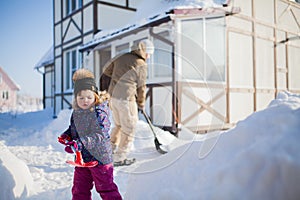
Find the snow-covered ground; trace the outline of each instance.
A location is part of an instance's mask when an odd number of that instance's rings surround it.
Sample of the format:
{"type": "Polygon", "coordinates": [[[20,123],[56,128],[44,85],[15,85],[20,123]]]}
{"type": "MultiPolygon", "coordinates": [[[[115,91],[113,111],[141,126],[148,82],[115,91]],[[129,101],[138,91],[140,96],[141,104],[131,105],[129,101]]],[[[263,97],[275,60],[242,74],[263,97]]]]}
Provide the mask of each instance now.
{"type": "MultiPolygon", "coordinates": [[[[150,199],[226,199],[300,199],[300,104],[300,95],[283,92],[264,110],[254,113],[243,121],[238,122],[235,127],[227,131],[195,136],[185,129],[180,133],[180,137],[176,138],[167,132],[155,128],[160,141],[169,152],[163,156],[156,152],[151,131],[146,123],[140,119],[137,128],[137,132],[132,155],[137,158],[138,162],[131,166],[115,168],[115,180],[124,198],[129,200],[150,199]]],[[[52,119],[51,109],[18,115],[0,114],[0,200],[18,199],[39,200],[67,200],[71,199],[71,192],[73,168],[64,162],[69,159],[73,159],[73,156],[64,152],[62,145],[57,143],[57,136],[68,127],[71,110],[63,110],[56,119],[52,119]]],[[[93,190],[93,199],[100,199],[97,193],[93,190]]]]}

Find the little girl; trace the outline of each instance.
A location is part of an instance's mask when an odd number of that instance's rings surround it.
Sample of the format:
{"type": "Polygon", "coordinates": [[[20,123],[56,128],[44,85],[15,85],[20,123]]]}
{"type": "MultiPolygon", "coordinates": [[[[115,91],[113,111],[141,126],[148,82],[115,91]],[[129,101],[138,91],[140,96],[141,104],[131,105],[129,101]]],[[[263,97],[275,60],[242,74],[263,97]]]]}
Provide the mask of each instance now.
{"type": "MultiPolygon", "coordinates": [[[[84,162],[98,161],[98,165],[94,167],[75,167],[72,191],[72,200],[91,200],[91,192],[94,183],[97,192],[98,192],[103,200],[117,200],[122,199],[117,186],[114,182],[113,177],[113,167],[112,150],[110,140],[109,132],[111,124],[109,120],[109,109],[108,105],[109,95],[105,92],[98,93],[93,73],[86,69],[79,69],[73,74],[74,90],[74,95],[73,110],[69,128],[57,139],[61,143],[71,145],[81,152],[82,156],[84,162]]],[[[70,151],[70,149],[66,148],[66,151],[70,151]]]]}

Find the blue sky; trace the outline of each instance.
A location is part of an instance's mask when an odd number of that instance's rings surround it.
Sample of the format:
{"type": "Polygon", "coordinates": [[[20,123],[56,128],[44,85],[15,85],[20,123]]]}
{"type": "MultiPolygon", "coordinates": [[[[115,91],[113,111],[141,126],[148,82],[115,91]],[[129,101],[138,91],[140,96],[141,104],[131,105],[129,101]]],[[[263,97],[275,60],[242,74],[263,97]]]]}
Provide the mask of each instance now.
{"type": "Polygon", "coordinates": [[[27,94],[37,97],[42,97],[42,75],[35,70],[34,69],[35,64],[37,63],[53,44],[53,33],[52,29],[53,23],[53,7],[52,0],[0,0],[0,65],[4,70],[21,88],[20,93],[27,94]]]}

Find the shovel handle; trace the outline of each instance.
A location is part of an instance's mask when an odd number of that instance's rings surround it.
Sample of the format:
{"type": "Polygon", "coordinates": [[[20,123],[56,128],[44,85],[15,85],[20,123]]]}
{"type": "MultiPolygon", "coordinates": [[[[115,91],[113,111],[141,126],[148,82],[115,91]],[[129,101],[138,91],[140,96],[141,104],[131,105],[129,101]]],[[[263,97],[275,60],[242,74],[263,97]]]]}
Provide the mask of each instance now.
{"type": "Polygon", "coordinates": [[[154,130],[153,125],[148,116],[144,110],[141,110],[142,113],[146,119],[146,120],[148,123],[155,137],[156,137],[156,134],[154,130]]]}

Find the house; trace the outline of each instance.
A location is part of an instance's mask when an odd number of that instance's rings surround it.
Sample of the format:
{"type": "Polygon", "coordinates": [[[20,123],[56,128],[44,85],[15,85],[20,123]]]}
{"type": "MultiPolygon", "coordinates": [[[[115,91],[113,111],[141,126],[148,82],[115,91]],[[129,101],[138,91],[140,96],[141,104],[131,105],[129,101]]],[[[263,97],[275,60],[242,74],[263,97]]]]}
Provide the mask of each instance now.
{"type": "Polygon", "coordinates": [[[84,1],[79,0],[71,1],[64,1],[54,0],[54,111],[56,115],[61,109],[71,108],[73,84],[71,80],[72,74],[76,69],[84,67],[93,71],[100,86],[100,77],[104,65],[109,59],[118,54],[129,50],[133,42],[147,37],[154,42],[156,49],[148,64],[147,97],[147,110],[150,114],[154,124],[177,134],[183,126],[197,133],[229,128],[239,121],[252,113],[265,108],[276,96],[279,91],[285,90],[300,94],[300,81],[298,77],[300,73],[299,59],[300,51],[300,4],[295,1],[285,0],[266,0],[262,1],[254,0],[245,1],[205,0],[201,1],[191,0],[158,0],[149,2],[145,0],[103,1],[96,0],[84,1]]]}
{"type": "Polygon", "coordinates": [[[0,108],[0,112],[5,112],[15,110],[17,107],[17,93],[20,89],[20,88],[8,75],[0,66],[0,108]]]}
{"type": "MultiPolygon", "coordinates": [[[[53,99],[54,116],[58,114],[61,109],[71,108],[73,90],[72,75],[76,69],[84,67],[88,68],[96,73],[99,73],[98,69],[93,64],[93,60],[86,60],[79,51],[79,47],[88,42],[93,40],[94,36],[99,32],[118,28],[129,22],[135,15],[137,9],[137,5],[143,0],[124,0],[118,1],[106,0],[102,1],[98,0],[67,0],[63,1],[59,0],[53,0],[54,18],[53,22],[54,22],[53,30],[54,34],[53,54],[54,62],[53,78],[54,82],[53,87],[54,94],[53,99]]],[[[49,86],[50,83],[46,83],[48,88],[53,86],[49,86]]]]}

